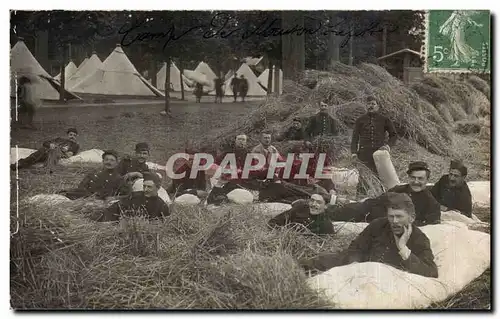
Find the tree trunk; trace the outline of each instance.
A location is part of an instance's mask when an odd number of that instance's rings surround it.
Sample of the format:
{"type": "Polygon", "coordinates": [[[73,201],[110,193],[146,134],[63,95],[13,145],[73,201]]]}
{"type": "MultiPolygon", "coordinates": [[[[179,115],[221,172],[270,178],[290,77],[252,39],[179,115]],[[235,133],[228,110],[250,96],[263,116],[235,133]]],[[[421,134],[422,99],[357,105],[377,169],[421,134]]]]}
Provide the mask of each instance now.
{"type": "Polygon", "coordinates": [[[354,57],[353,56],[353,51],[354,29],[354,25],[352,21],[350,23],[350,30],[349,47],[349,60],[348,62],[351,67],[353,64],[354,57]]]}
{"type": "Polygon", "coordinates": [[[180,77],[181,93],[181,100],[185,100],[185,93],[184,88],[183,73],[184,70],[183,65],[183,61],[181,60],[179,60],[180,77]]]}
{"type": "Polygon", "coordinates": [[[274,70],[274,76],[273,74],[274,80],[274,86],[275,95],[278,96],[281,94],[281,90],[283,83],[282,84],[281,79],[280,72],[281,68],[278,67],[278,65],[275,65],[274,70]]]}
{"type": "Polygon", "coordinates": [[[383,26],[382,39],[382,54],[380,55],[385,56],[387,53],[387,26],[385,25],[383,26]]]}
{"type": "Polygon", "coordinates": [[[170,56],[167,56],[166,61],[166,67],[165,86],[165,111],[169,116],[170,112],[170,102],[169,98],[171,97],[169,96],[170,90],[170,75],[171,61],[170,56]]]}
{"type": "Polygon", "coordinates": [[[65,99],[65,67],[66,53],[65,46],[62,46],[61,50],[62,50],[61,54],[60,71],[61,76],[60,77],[60,83],[61,85],[59,89],[59,101],[64,103],[65,99]]]}
{"type": "Polygon", "coordinates": [[[267,95],[272,95],[273,91],[273,62],[269,57],[268,62],[268,68],[269,72],[268,72],[267,91],[267,95]]]}
{"type": "Polygon", "coordinates": [[[156,60],[153,59],[150,66],[150,72],[151,82],[154,87],[157,87],[157,81],[158,65],[156,61],[156,60]]]}
{"type": "Polygon", "coordinates": [[[284,32],[289,32],[288,34],[281,36],[282,44],[282,52],[283,74],[285,79],[296,80],[301,75],[305,68],[305,38],[303,30],[304,24],[304,16],[302,11],[283,11],[281,15],[282,17],[282,28],[284,32]]]}
{"type": "MultiPolygon", "coordinates": [[[[328,61],[328,68],[332,68],[335,63],[340,61],[340,44],[342,40],[340,36],[336,36],[334,32],[330,32],[329,35],[327,47],[328,55],[330,57],[328,61]]],[[[333,25],[337,25],[341,22],[337,15],[335,13],[335,15],[331,17],[331,24],[333,25]]]]}

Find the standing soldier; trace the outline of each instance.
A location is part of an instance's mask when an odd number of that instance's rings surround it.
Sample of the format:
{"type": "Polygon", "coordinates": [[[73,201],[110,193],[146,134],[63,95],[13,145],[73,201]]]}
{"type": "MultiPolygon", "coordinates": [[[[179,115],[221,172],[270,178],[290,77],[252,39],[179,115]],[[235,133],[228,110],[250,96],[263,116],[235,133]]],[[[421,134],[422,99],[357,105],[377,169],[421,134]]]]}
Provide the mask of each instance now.
{"type": "MultiPolygon", "coordinates": [[[[377,175],[377,171],[373,157],[373,153],[378,150],[385,150],[390,151],[390,148],[394,146],[397,138],[396,132],[393,123],[385,116],[379,113],[379,107],[376,100],[372,95],[367,98],[368,112],[360,117],[356,120],[351,143],[351,151],[353,159],[358,159],[377,175]],[[388,132],[389,138],[387,143],[385,142],[386,132],[388,132]]],[[[366,182],[362,175],[358,184],[358,194],[366,187],[366,182]]]]}
{"type": "Polygon", "coordinates": [[[28,128],[35,129],[33,122],[33,120],[39,101],[36,95],[35,87],[33,81],[27,77],[23,76],[19,79],[17,93],[19,104],[19,113],[24,115],[23,125],[28,128]]]}
{"type": "Polygon", "coordinates": [[[238,76],[239,75],[235,74],[230,83],[231,88],[233,92],[234,102],[238,101],[237,100],[237,98],[239,91],[239,81],[238,76]]]}
{"type": "Polygon", "coordinates": [[[239,92],[243,103],[245,100],[245,98],[248,92],[249,87],[248,80],[244,77],[243,73],[240,77],[239,82],[239,92]]]}
{"type": "Polygon", "coordinates": [[[196,83],[194,91],[194,94],[196,98],[196,103],[201,103],[201,98],[203,94],[203,85],[199,83],[196,83]]]}
{"type": "Polygon", "coordinates": [[[223,93],[223,82],[221,77],[218,77],[214,79],[215,95],[215,103],[219,102],[222,103],[223,93]]]}
{"type": "Polygon", "coordinates": [[[337,136],[339,132],[339,126],[337,121],[333,117],[329,115],[328,110],[328,106],[325,102],[320,102],[320,110],[317,114],[310,118],[309,123],[306,129],[306,134],[311,140],[316,137],[320,137],[317,147],[316,154],[317,156],[321,153],[327,153],[325,160],[325,166],[329,165],[330,161],[330,157],[328,155],[328,141],[327,136],[337,136]]]}

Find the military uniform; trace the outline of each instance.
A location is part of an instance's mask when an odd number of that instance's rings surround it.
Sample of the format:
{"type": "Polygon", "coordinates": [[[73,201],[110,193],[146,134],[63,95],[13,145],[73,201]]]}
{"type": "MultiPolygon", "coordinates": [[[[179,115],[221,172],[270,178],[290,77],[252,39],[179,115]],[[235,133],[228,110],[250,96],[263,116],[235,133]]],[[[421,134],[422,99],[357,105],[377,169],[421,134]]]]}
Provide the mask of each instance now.
{"type": "MultiPolygon", "coordinates": [[[[56,144],[57,148],[60,150],[65,147],[68,147],[68,152],[72,152],[74,156],[78,153],[79,149],[79,145],[75,142],[65,138],[55,138],[57,139],[45,141],[42,148],[38,149],[38,150],[27,157],[19,160],[17,165],[19,169],[27,168],[37,163],[46,161],[48,157],[49,152],[51,151],[50,144],[56,144]]],[[[63,157],[66,153],[62,153],[63,157]]],[[[12,168],[16,167],[13,164],[12,168]]]]}
{"type": "Polygon", "coordinates": [[[383,146],[385,145],[386,132],[389,132],[389,139],[387,144],[391,147],[393,147],[397,139],[397,135],[393,123],[386,117],[378,113],[367,113],[356,120],[351,143],[351,154],[358,154],[358,159],[368,167],[376,174],[377,172],[373,157],[373,153],[383,146]]]}
{"type": "Polygon", "coordinates": [[[145,172],[149,172],[150,170],[146,163],[141,163],[135,158],[131,158],[130,156],[126,156],[128,157],[123,158],[118,165],[118,171],[122,176],[128,174],[126,173],[134,172],[138,172],[140,173],[145,172]]]}
{"type": "Polygon", "coordinates": [[[293,127],[288,128],[288,129],[284,134],[284,138],[287,140],[303,140],[307,139],[307,135],[304,129],[302,128],[296,128],[292,126],[293,127]]]}
{"type": "Polygon", "coordinates": [[[292,224],[300,224],[308,228],[312,232],[316,234],[333,234],[334,232],[333,224],[326,214],[322,213],[317,215],[311,215],[309,206],[306,200],[302,200],[292,206],[290,210],[286,211],[271,219],[267,224],[271,227],[282,227],[284,226],[289,227],[294,225],[292,224]]]}
{"type": "Polygon", "coordinates": [[[170,215],[169,207],[159,196],[147,197],[141,192],[137,192],[111,205],[98,220],[99,222],[117,221],[122,214],[126,216],[145,216],[149,219],[160,219],[170,215]]]}
{"type": "Polygon", "coordinates": [[[119,195],[120,189],[123,185],[123,179],[117,170],[113,169],[114,170],[103,170],[99,172],[87,174],[76,189],[64,190],[58,193],[64,195],[70,199],[74,199],[96,195],[98,199],[103,199],[119,195]]]}
{"type": "Polygon", "coordinates": [[[169,191],[172,193],[176,192],[178,196],[184,194],[188,190],[195,190],[206,191],[207,182],[206,179],[205,171],[198,171],[195,179],[190,178],[192,166],[186,163],[181,166],[175,170],[175,174],[180,174],[185,173],[185,177],[178,179],[173,179],[171,188],[169,191]]]}
{"type": "Polygon", "coordinates": [[[445,175],[440,178],[440,180],[431,188],[431,192],[434,197],[440,204],[445,206],[451,210],[457,210],[464,215],[468,217],[472,217],[472,200],[470,190],[468,186],[465,182],[461,185],[457,187],[450,187],[449,182],[449,175],[445,175]]]}

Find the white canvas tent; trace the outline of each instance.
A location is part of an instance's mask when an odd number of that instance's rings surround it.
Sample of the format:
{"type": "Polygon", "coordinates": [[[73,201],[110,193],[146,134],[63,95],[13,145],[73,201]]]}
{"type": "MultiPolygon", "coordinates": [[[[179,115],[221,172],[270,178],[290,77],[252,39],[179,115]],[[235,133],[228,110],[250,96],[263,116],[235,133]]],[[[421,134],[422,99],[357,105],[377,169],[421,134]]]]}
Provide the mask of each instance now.
{"type": "Polygon", "coordinates": [[[155,88],[142,77],[128,58],[119,44],[103,63],[101,67],[92,74],[84,78],[75,85],[72,89],[74,92],[90,94],[107,95],[132,96],[164,96],[164,94],[155,88]]]}
{"type": "MultiPolygon", "coordinates": [[[[180,71],[176,65],[173,62],[170,68],[170,79],[171,89],[176,92],[180,92],[181,90],[180,71]]],[[[157,81],[156,84],[157,88],[164,91],[165,87],[166,69],[168,69],[165,62],[162,67],[156,76],[157,81]]],[[[184,91],[192,91],[193,83],[184,75],[182,76],[184,83],[184,91]]]]}
{"type": "MultiPolygon", "coordinates": [[[[268,87],[268,83],[269,69],[267,69],[258,77],[258,81],[267,89],[268,87]]],[[[283,88],[283,73],[281,69],[279,71],[279,93],[282,94],[283,88]]],[[[274,78],[276,73],[275,71],[275,67],[273,67],[272,90],[273,93],[276,92],[275,82],[275,78],[274,78]]]]}
{"type": "MultiPolygon", "coordinates": [[[[11,50],[10,55],[11,90],[11,97],[16,97],[16,80],[22,76],[26,76],[35,82],[33,86],[37,98],[43,100],[59,100],[59,92],[60,84],[47,73],[32,54],[22,39],[20,39],[11,50]]],[[[65,99],[80,99],[78,96],[65,90],[65,99]]]]}
{"type": "Polygon", "coordinates": [[[207,83],[211,83],[208,85],[204,84],[204,91],[209,91],[209,92],[214,90],[214,79],[218,77],[217,76],[213,70],[208,66],[208,64],[202,61],[198,65],[194,71],[196,73],[205,75],[206,79],[207,79],[207,83]]]}
{"type": "Polygon", "coordinates": [[[85,58],[80,65],[79,65],[77,70],[82,68],[82,66],[89,60],[86,56],[85,58]]]}
{"type": "Polygon", "coordinates": [[[67,79],[66,83],[66,87],[72,90],[78,82],[85,78],[89,76],[103,66],[101,61],[94,51],[92,55],[89,59],[84,60],[77,70],[71,77],[67,79]]]}
{"type": "MultiPolygon", "coordinates": [[[[237,71],[236,73],[239,79],[243,75],[247,79],[248,83],[248,91],[247,96],[264,96],[268,93],[259,85],[257,76],[254,73],[246,63],[243,63],[237,71]]],[[[233,77],[232,77],[225,81],[225,96],[232,96],[233,94],[230,84],[233,77]]]]}
{"type": "MultiPolygon", "coordinates": [[[[77,68],[73,61],[71,61],[66,65],[65,70],[65,81],[67,81],[77,70],[77,68]]],[[[61,79],[61,73],[59,73],[54,79],[58,80],[59,82],[61,79]]]]}

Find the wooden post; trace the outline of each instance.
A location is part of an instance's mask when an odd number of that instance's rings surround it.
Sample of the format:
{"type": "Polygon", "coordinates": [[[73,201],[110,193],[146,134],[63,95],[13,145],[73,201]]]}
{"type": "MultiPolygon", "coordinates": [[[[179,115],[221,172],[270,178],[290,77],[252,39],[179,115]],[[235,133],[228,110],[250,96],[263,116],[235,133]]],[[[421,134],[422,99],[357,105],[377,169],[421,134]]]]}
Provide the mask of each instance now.
{"type": "Polygon", "coordinates": [[[409,78],[408,69],[410,65],[410,60],[411,58],[410,53],[406,52],[404,55],[403,66],[403,75],[404,83],[407,84],[409,83],[409,78]]]}
{"type": "Polygon", "coordinates": [[[281,81],[280,70],[281,70],[278,65],[274,65],[276,66],[273,66],[274,76],[273,74],[274,80],[274,94],[277,96],[279,96],[281,92],[281,89],[283,84],[281,81]]]}
{"type": "Polygon", "coordinates": [[[385,25],[383,26],[382,39],[382,52],[381,56],[383,56],[387,55],[387,26],[385,25]]]}
{"type": "MultiPolygon", "coordinates": [[[[328,68],[331,68],[334,64],[335,62],[339,62],[340,60],[340,44],[341,38],[332,32],[329,33],[327,48],[329,60],[328,58],[328,68]]],[[[337,25],[340,21],[336,15],[335,15],[331,17],[331,21],[333,25],[337,25]]]]}
{"type": "Polygon", "coordinates": [[[170,91],[170,69],[171,67],[170,56],[167,56],[166,59],[166,67],[165,86],[165,111],[167,115],[170,115],[169,93],[170,91]]]}
{"type": "Polygon", "coordinates": [[[273,64],[270,58],[268,61],[268,68],[269,72],[268,73],[267,90],[267,94],[268,96],[272,94],[273,92],[273,82],[272,84],[273,78],[273,64]]]}
{"type": "Polygon", "coordinates": [[[302,11],[282,11],[282,28],[284,32],[293,30],[297,31],[281,36],[282,46],[282,54],[283,74],[286,79],[295,80],[305,70],[305,38],[303,30],[304,24],[304,16],[302,11]]]}
{"type": "Polygon", "coordinates": [[[181,100],[185,100],[184,82],[183,79],[183,69],[184,71],[183,65],[183,61],[181,60],[179,60],[180,79],[181,91],[181,100]]]}
{"type": "Polygon", "coordinates": [[[353,64],[354,57],[353,56],[353,50],[354,32],[354,28],[352,20],[350,23],[350,30],[349,47],[349,62],[348,62],[351,67],[353,64]]]}

